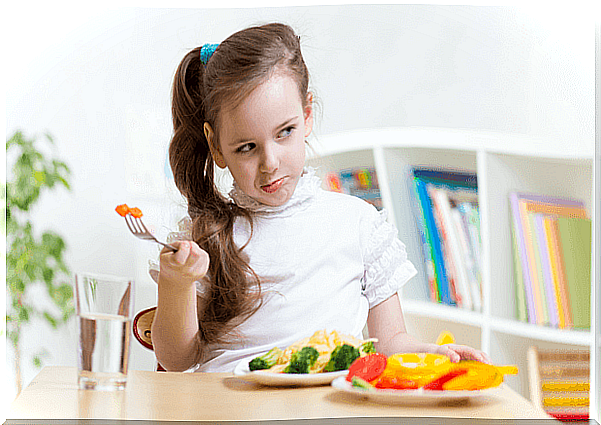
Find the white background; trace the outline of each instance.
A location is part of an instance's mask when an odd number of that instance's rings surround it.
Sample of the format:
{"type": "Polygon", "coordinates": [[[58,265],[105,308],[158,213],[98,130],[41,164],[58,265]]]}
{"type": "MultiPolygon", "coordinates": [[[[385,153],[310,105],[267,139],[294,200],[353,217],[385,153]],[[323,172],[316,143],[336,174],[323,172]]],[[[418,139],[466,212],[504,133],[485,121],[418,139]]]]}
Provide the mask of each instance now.
{"type": "MultiPolygon", "coordinates": [[[[188,50],[207,42],[218,42],[244,27],[276,20],[291,24],[299,35],[319,106],[315,131],[319,143],[319,135],[360,128],[417,126],[479,129],[546,137],[550,144],[592,153],[594,149],[594,17],[595,9],[432,5],[354,5],[231,9],[103,8],[85,10],[51,1],[45,5],[14,4],[5,8],[6,139],[20,128],[28,137],[51,133],[57,142],[54,153],[69,164],[73,171],[72,192],[58,190],[44,197],[34,212],[36,229],[60,232],[68,244],[67,261],[72,269],[132,276],[137,282],[136,311],[155,304],[155,287],[147,273],[147,260],[155,257],[159,249],[130,235],[114,208],[121,203],[140,207],[158,235],[164,237],[184,211],[180,199],[165,174],[166,149],[170,138],[170,88],[175,68],[188,50]]],[[[44,364],[76,366],[75,320],[57,332],[42,322],[31,323],[23,338],[25,386],[38,372],[28,355],[43,347],[48,351],[44,364]]],[[[133,341],[130,368],[153,369],[153,355],[133,341]]],[[[7,345],[5,379],[8,402],[14,398],[12,352],[7,345]]]]}

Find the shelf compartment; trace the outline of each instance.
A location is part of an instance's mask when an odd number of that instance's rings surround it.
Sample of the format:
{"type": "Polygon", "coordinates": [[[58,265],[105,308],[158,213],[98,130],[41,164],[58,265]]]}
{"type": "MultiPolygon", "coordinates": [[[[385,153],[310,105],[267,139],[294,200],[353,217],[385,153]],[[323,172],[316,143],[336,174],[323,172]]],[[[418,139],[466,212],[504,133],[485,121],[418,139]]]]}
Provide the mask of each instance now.
{"type": "Polygon", "coordinates": [[[393,148],[389,147],[382,150],[386,169],[394,220],[398,230],[400,239],[405,243],[408,257],[413,263],[418,271],[418,275],[407,284],[403,292],[405,298],[425,301],[430,299],[427,274],[425,268],[421,237],[418,230],[415,216],[418,212],[418,206],[413,190],[411,175],[411,168],[416,167],[424,167],[441,168],[466,172],[476,172],[477,164],[476,152],[457,149],[433,149],[417,147],[403,147],[393,148]]]}
{"type": "Polygon", "coordinates": [[[490,291],[487,298],[490,315],[510,319],[516,318],[515,304],[516,294],[513,263],[513,251],[511,233],[511,219],[509,193],[515,191],[574,198],[584,200],[590,215],[592,203],[592,161],[585,159],[559,159],[503,154],[486,153],[482,156],[480,173],[483,190],[480,194],[482,221],[482,230],[483,242],[488,245],[483,248],[488,257],[484,267],[487,272],[485,282],[486,290],[490,291]]]}
{"type": "MultiPolygon", "coordinates": [[[[356,150],[338,153],[329,156],[319,157],[311,157],[307,159],[307,164],[316,169],[316,174],[322,181],[323,188],[327,190],[327,185],[326,176],[329,172],[338,171],[345,169],[364,168],[375,168],[374,154],[372,149],[359,149],[361,150],[356,150]]],[[[381,177],[378,173],[378,181],[381,177]]]]}

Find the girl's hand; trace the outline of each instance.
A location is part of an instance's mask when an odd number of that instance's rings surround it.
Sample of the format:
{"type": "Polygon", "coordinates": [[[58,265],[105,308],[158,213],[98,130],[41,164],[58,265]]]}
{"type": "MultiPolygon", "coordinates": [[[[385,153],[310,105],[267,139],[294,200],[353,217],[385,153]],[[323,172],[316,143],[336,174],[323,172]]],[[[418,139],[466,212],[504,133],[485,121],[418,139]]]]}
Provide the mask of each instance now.
{"type": "Polygon", "coordinates": [[[468,346],[453,344],[446,344],[442,345],[435,345],[434,352],[436,354],[440,354],[448,356],[453,363],[459,362],[461,360],[476,360],[488,364],[492,364],[491,358],[485,353],[468,346]]]}
{"type": "Polygon", "coordinates": [[[203,278],[207,273],[210,261],[208,253],[200,248],[194,241],[179,241],[171,244],[179,250],[175,252],[165,248],[161,251],[160,258],[160,265],[159,282],[166,281],[183,288],[187,288],[195,282],[203,278]]]}

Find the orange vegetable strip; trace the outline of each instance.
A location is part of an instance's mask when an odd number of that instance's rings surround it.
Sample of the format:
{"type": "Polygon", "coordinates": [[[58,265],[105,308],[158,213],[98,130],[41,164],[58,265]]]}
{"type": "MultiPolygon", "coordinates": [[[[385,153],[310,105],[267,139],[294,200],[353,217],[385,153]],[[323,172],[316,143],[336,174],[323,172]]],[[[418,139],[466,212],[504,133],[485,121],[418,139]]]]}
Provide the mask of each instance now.
{"type": "Polygon", "coordinates": [[[126,204],[120,204],[122,205],[118,205],[115,210],[120,216],[125,217],[128,213],[130,209],[129,208],[126,204]]]}

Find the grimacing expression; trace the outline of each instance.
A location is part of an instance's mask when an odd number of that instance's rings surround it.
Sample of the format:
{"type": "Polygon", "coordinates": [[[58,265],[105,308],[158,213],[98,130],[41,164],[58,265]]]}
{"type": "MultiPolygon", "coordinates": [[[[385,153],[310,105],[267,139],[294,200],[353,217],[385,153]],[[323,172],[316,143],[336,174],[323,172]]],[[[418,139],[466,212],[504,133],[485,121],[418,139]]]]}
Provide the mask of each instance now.
{"type": "Polygon", "coordinates": [[[219,129],[218,146],[214,146],[212,129],[205,123],[205,131],[214,160],[219,167],[228,168],[238,186],[244,193],[257,201],[270,206],[279,206],[285,204],[293,194],[305,164],[305,140],[312,131],[313,121],[313,112],[309,94],[305,107],[301,101],[296,83],[292,77],[283,73],[274,73],[268,80],[258,86],[235,108],[223,108],[219,118],[219,129]]]}

